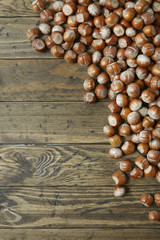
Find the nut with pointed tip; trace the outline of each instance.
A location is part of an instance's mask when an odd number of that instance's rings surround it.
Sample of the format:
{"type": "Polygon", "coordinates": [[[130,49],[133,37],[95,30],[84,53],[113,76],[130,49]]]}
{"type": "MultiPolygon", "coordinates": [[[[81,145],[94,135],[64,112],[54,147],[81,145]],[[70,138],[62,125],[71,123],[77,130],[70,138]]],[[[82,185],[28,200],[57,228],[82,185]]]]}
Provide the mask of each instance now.
{"type": "Polygon", "coordinates": [[[160,221],[160,213],[157,211],[150,211],[148,217],[150,222],[151,221],[160,221]]]}
{"type": "Polygon", "coordinates": [[[143,177],[143,172],[140,168],[136,168],[136,167],[130,172],[130,176],[135,179],[139,179],[143,177]]]}
{"type": "Polygon", "coordinates": [[[144,206],[149,207],[151,206],[153,202],[153,198],[151,194],[147,193],[145,193],[141,195],[140,200],[140,201],[144,206]]]}
{"type": "Polygon", "coordinates": [[[144,174],[147,178],[151,178],[155,177],[157,170],[155,166],[151,165],[149,165],[149,167],[144,170],[144,174]]]}
{"type": "Polygon", "coordinates": [[[116,186],[114,189],[114,196],[117,197],[121,197],[125,195],[125,187],[121,186],[116,186]]]}
{"type": "Polygon", "coordinates": [[[158,193],[154,195],[155,203],[159,208],[160,206],[160,193],[158,193]]]}
{"type": "Polygon", "coordinates": [[[145,157],[140,155],[141,156],[138,156],[135,160],[135,164],[142,170],[143,170],[149,167],[149,163],[145,157]]]}
{"type": "Polygon", "coordinates": [[[119,171],[116,171],[112,176],[113,181],[114,179],[115,184],[119,186],[120,185],[124,185],[125,184],[127,180],[126,176],[123,172],[119,171]]]}

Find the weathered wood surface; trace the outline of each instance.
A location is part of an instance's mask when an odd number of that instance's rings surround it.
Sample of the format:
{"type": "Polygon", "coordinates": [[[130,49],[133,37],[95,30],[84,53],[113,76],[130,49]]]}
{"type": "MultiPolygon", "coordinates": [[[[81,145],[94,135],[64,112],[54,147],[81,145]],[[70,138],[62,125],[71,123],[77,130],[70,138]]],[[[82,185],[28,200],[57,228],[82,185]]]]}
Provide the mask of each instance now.
{"type": "MultiPolygon", "coordinates": [[[[33,0],[1,0],[0,3],[0,17],[6,17],[10,18],[17,17],[27,17],[32,16],[39,17],[39,13],[35,13],[32,9],[31,6],[31,2],[32,4],[33,0]]],[[[47,4],[46,6],[48,6],[47,4]]],[[[47,3],[47,0],[46,1],[47,3]]],[[[51,9],[51,6],[50,7],[51,9]]]]}
{"type": "Polygon", "coordinates": [[[103,127],[107,122],[107,102],[101,102],[96,104],[90,105],[83,103],[74,103],[66,102],[62,103],[42,102],[18,102],[14,103],[10,102],[2,102],[0,105],[1,110],[0,125],[0,142],[3,143],[94,143],[107,142],[103,134],[103,127]]]}
{"type": "Polygon", "coordinates": [[[32,59],[23,60],[16,59],[12,60],[0,60],[0,101],[39,101],[82,101],[82,97],[84,92],[83,87],[83,83],[84,79],[88,77],[86,69],[87,68],[81,67],[77,64],[71,64],[67,63],[62,59],[36,59],[30,60],[32,59]]]}
{"type": "MultiPolygon", "coordinates": [[[[108,154],[109,145],[97,145],[93,144],[89,145],[82,145],[79,144],[75,145],[65,145],[61,146],[55,145],[49,146],[45,145],[35,146],[1,146],[0,151],[0,186],[64,186],[93,186],[114,186],[114,183],[111,177],[114,171],[118,170],[121,159],[117,160],[111,159],[108,154]]],[[[154,185],[158,187],[158,184],[155,179],[149,179],[143,178],[137,181],[132,179],[131,178],[127,184],[128,192],[132,191],[132,186],[143,186],[154,185]]],[[[137,154],[135,153],[129,157],[133,162],[137,154]]],[[[128,156],[124,156],[123,159],[128,159],[128,156]]]]}
{"type": "MultiPolygon", "coordinates": [[[[89,187],[62,187],[62,188],[58,187],[43,188],[23,187],[7,188],[9,187],[0,188],[1,195],[0,196],[1,203],[0,220],[0,228],[48,228],[52,229],[63,228],[114,228],[118,227],[125,228],[142,228],[147,229],[149,227],[160,228],[160,222],[155,222],[153,226],[148,220],[148,215],[149,209],[141,205],[140,206],[139,199],[140,195],[144,191],[144,187],[133,186],[132,191],[123,198],[113,198],[113,191],[112,187],[98,187],[94,186],[93,188],[89,187]]],[[[147,192],[154,192],[158,189],[152,186],[147,188],[147,192]]],[[[157,207],[153,206],[150,209],[154,209],[157,207]]]]}
{"type": "Polygon", "coordinates": [[[104,228],[84,229],[80,228],[81,229],[28,229],[11,229],[13,230],[7,229],[0,229],[0,240],[33,240],[44,240],[47,236],[47,240],[76,240],[74,239],[83,240],[118,240],[116,239],[131,240],[139,239],[148,240],[152,240],[159,239],[160,235],[160,233],[159,229],[126,229],[119,228],[110,229],[104,228]]]}
{"type": "Polygon", "coordinates": [[[40,20],[36,18],[9,18],[11,19],[5,18],[0,18],[0,50],[1,48],[0,54],[0,58],[29,58],[39,58],[37,59],[44,58],[54,58],[52,54],[51,56],[50,50],[44,53],[39,53],[35,51],[32,47],[30,42],[26,37],[27,30],[31,28],[36,26],[36,24],[38,24],[40,20]]]}

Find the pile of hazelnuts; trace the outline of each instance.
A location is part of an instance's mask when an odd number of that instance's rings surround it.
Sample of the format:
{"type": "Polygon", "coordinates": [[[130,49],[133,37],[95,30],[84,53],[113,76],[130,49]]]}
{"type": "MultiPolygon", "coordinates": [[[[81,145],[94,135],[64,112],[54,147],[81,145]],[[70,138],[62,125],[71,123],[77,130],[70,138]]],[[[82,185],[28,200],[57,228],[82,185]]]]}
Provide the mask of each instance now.
{"type": "MultiPolygon", "coordinates": [[[[32,7],[35,12],[41,12],[40,17],[42,21],[38,27],[28,30],[27,37],[32,43],[33,48],[40,53],[50,48],[51,54],[56,57],[63,57],[67,62],[72,63],[78,62],[81,66],[88,66],[88,73],[89,77],[85,80],[83,86],[86,91],[83,97],[85,103],[94,103],[98,100],[103,100],[108,96],[110,100],[108,107],[111,113],[108,117],[108,125],[104,126],[104,134],[107,136],[112,147],[109,152],[111,158],[118,159],[125,155],[131,154],[137,149],[140,154],[135,160],[134,163],[126,159],[120,162],[120,170],[115,172],[112,177],[116,185],[114,189],[114,196],[119,197],[125,195],[125,189],[124,185],[127,181],[126,172],[134,179],[140,179],[144,175],[148,178],[155,178],[158,183],[160,183],[160,99],[159,95],[160,89],[160,0],[139,0],[135,1],[121,0],[49,0],[45,2],[42,0],[33,0],[32,7]]],[[[157,206],[160,207],[160,193],[156,193],[153,200],[152,194],[146,193],[140,197],[140,202],[148,207],[153,203],[154,199],[157,206]]],[[[160,221],[160,214],[158,211],[151,211],[149,214],[149,221],[160,221]]]]}

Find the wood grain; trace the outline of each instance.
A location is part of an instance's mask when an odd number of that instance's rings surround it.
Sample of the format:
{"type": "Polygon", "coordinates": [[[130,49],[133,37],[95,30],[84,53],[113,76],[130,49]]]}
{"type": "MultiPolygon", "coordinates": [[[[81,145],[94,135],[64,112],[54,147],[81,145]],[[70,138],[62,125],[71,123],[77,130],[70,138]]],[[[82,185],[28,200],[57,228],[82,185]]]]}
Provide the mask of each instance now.
{"type": "MultiPolygon", "coordinates": [[[[32,9],[31,4],[34,1],[32,0],[20,0],[22,1],[16,0],[1,0],[0,9],[0,17],[6,17],[10,18],[17,17],[27,17],[32,16],[39,17],[39,13],[34,12],[32,9]]],[[[47,3],[47,0],[46,1],[47,3]]],[[[48,7],[48,4],[47,5],[48,7]]]]}
{"type": "Polygon", "coordinates": [[[120,229],[116,228],[112,229],[104,228],[98,229],[100,228],[89,229],[91,228],[85,229],[80,228],[78,229],[25,229],[0,229],[0,240],[33,240],[38,240],[36,239],[43,240],[45,239],[50,240],[76,240],[74,239],[83,240],[117,240],[118,235],[118,239],[129,240],[141,239],[146,240],[152,240],[159,239],[160,235],[160,233],[159,229],[133,229],[120,229]]]}
{"type": "Polygon", "coordinates": [[[36,26],[40,22],[39,18],[12,18],[12,21],[7,18],[3,18],[1,19],[0,20],[0,47],[1,51],[0,52],[0,58],[6,58],[4,59],[11,58],[49,58],[53,59],[53,55],[51,55],[49,51],[48,51],[44,53],[39,53],[35,51],[34,50],[31,45],[31,44],[26,37],[27,30],[31,28],[36,26]]]}
{"type": "MultiPolygon", "coordinates": [[[[8,187],[0,188],[1,193],[0,198],[1,203],[0,220],[0,228],[46,228],[50,229],[71,228],[116,228],[142,228],[146,229],[151,228],[159,228],[160,222],[155,222],[153,226],[148,220],[148,212],[157,207],[153,206],[149,209],[139,204],[139,197],[144,191],[144,187],[133,186],[131,191],[123,198],[117,198],[113,197],[113,188],[108,186],[104,187],[62,187],[42,188],[21,187],[9,188],[8,187]]],[[[145,190],[148,192],[154,192],[158,189],[149,185],[145,190]]]]}
{"type": "Polygon", "coordinates": [[[84,92],[83,87],[83,83],[84,79],[88,77],[87,73],[87,69],[76,64],[71,64],[67,63],[62,59],[32,59],[34,60],[29,59],[23,60],[15,59],[13,60],[0,60],[0,67],[1,65],[0,74],[0,101],[39,101],[78,101],[82,101],[82,97],[84,92]]]}
{"type": "MultiPolygon", "coordinates": [[[[121,159],[117,160],[111,159],[108,154],[109,145],[82,145],[78,144],[76,145],[68,145],[60,146],[56,145],[22,146],[2,146],[0,149],[0,186],[64,186],[97,186],[114,186],[114,183],[111,177],[114,171],[118,170],[121,159]]],[[[128,191],[132,191],[132,186],[144,185],[144,187],[151,185],[159,186],[155,179],[149,179],[143,178],[137,181],[132,179],[131,178],[127,184],[128,191]]],[[[129,159],[133,161],[137,155],[136,153],[131,155],[129,159]]],[[[127,159],[129,157],[124,155],[123,159],[127,159]]]]}
{"type": "MultiPolygon", "coordinates": [[[[4,18],[0,19],[0,50],[1,48],[0,55],[0,59],[15,59],[19,58],[26,59],[28,58],[33,59],[43,59],[47,58],[52,59],[56,58],[50,53],[50,50],[46,50],[45,52],[41,53],[35,51],[32,47],[32,46],[31,42],[27,39],[26,34],[28,30],[29,29],[38,26],[40,22],[41,22],[39,18],[29,17],[25,18],[12,18],[12,20],[7,19],[9,18],[4,18]]],[[[73,65],[74,66],[76,64],[69,64],[69,66],[73,65]]],[[[42,38],[45,39],[46,35],[42,38]]],[[[90,52],[92,51],[91,49],[90,52]]]]}
{"type": "Polygon", "coordinates": [[[14,103],[10,102],[1,103],[0,130],[0,142],[3,143],[94,143],[107,142],[103,134],[103,127],[107,122],[107,102],[101,102],[96,104],[90,105],[83,103],[73,103],[67,102],[61,103],[37,102],[39,103],[31,102],[20,102],[14,103]],[[104,114],[104,108],[105,110],[105,116],[102,118],[102,114],[104,114]]]}

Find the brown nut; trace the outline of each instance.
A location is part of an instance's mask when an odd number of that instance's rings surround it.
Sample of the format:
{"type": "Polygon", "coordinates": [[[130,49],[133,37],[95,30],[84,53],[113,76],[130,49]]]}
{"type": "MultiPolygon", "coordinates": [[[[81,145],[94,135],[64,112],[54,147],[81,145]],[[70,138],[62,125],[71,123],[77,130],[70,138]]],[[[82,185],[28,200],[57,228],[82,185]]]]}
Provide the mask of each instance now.
{"type": "Polygon", "coordinates": [[[141,195],[140,200],[140,201],[144,206],[149,207],[151,206],[153,202],[153,198],[151,194],[145,193],[141,195]]]}
{"type": "Polygon", "coordinates": [[[112,176],[113,181],[114,179],[115,184],[119,186],[120,185],[121,185],[125,184],[127,180],[126,176],[123,172],[119,171],[116,171],[112,176]]]}

